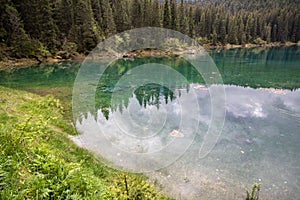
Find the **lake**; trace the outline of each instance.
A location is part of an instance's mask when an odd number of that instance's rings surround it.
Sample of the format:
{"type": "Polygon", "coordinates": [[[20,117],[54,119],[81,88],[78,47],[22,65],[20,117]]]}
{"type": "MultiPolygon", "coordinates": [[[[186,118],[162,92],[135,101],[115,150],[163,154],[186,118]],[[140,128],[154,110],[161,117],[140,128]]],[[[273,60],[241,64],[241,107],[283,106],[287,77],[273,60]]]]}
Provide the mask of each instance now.
{"type": "Polygon", "coordinates": [[[153,57],[122,59],[115,60],[103,71],[99,70],[102,63],[86,62],[87,68],[80,70],[80,63],[66,62],[50,65],[30,67],[0,71],[0,85],[20,89],[44,95],[53,94],[70,107],[72,98],[72,87],[76,79],[73,99],[75,123],[81,135],[73,138],[77,143],[107,159],[107,164],[147,174],[155,181],[163,185],[165,190],[178,199],[240,199],[244,197],[246,188],[250,188],[253,183],[261,183],[262,187],[260,195],[261,199],[298,199],[300,194],[300,130],[300,46],[283,47],[215,50],[209,52],[219,71],[199,73],[193,65],[181,57],[153,57]],[[220,74],[224,83],[214,83],[207,80],[216,77],[220,74]],[[86,75],[78,81],[77,74],[79,70],[86,75]],[[220,130],[213,130],[216,125],[220,130]]]}

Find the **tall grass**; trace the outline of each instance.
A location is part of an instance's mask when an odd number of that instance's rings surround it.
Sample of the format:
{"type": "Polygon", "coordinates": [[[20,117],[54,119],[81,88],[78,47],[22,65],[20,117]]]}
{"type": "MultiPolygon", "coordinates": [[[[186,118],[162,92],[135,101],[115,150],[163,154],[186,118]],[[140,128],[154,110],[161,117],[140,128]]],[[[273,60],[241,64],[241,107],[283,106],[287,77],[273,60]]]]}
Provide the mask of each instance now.
{"type": "Polygon", "coordinates": [[[0,200],[21,199],[110,199],[168,199],[156,190],[154,185],[148,183],[145,177],[141,175],[122,171],[118,171],[105,166],[88,151],[78,147],[67,138],[68,134],[77,134],[72,126],[64,117],[63,108],[59,101],[50,96],[42,97],[21,91],[0,87],[0,200]],[[123,181],[126,176],[126,182],[123,181]]]}

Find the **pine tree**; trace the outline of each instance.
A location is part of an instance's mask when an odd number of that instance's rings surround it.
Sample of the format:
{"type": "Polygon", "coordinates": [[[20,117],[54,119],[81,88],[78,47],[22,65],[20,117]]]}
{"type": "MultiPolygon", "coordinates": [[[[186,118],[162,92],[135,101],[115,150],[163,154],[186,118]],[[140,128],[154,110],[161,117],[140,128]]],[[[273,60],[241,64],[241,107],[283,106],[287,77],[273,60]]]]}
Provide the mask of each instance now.
{"type": "Polygon", "coordinates": [[[179,8],[178,27],[179,25],[178,30],[183,33],[187,33],[188,27],[188,25],[186,15],[185,8],[183,0],[181,0],[179,8]]]}
{"type": "Polygon", "coordinates": [[[219,34],[218,33],[219,37],[218,39],[223,45],[227,43],[226,30],[226,22],[223,18],[223,20],[220,20],[219,27],[219,32],[218,30],[219,34]]]}
{"type": "Polygon", "coordinates": [[[169,0],[165,0],[164,6],[163,19],[163,27],[166,28],[170,28],[170,29],[172,28],[171,21],[171,16],[170,9],[169,0]]]}
{"type": "Polygon", "coordinates": [[[234,17],[230,18],[229,17],[228,28],[228,42],[231,44],[238,44],[237,33],[237,27],[236,18],[234,17]]]}
{"type": "Polygon", "coordinates": [[[264,38],[262,38],[266,41],[268,42],[266,43],[270,43],[271,41],[271,26],[269,23],[268,25],[264,27],[264,38]]]}
{"type": "Polygon", "coordinates": [[[140,0],[133,0],[131,4],[131,23],[134,28],[137,28],[142,27],[142,6],[140,0]]]}
{"type": "Polygon", "coordinates": [[[101,26],[104,31],[106,36],[108,36],[112,35],[116,33],[116,26],[113,15],[111,5],[109,0],[102,0],[102,5],[101,3],[102,12],[101,10],[102,16],[102,26],[101,26]]]}
{"type": "Polygon", "coordinates": [[[49,50],[54,50],[57,46],[57,27],[54,22],[53,17],[52,10],[52,6],[49,0],[43,0],[39,1],[35,0],[25,0],[20,3],[16,4],[19,12],[23,20],[25,30],[32,38],[37,39],[42,42],[47,46],[49,50]]]}
{"type": "Polygon", "coordinates": [[[247,16],[245,27],[246,41],[248,44],[252,39],[251,30],[252,20],[251,16],[247,16]]]}
{"type": "MultiPolygon", "coordinates": [[[[91,5],[94,18],[94,20],[98,23],[96,24],[100,27],[102,27],[102,22],[103,24],[102,19],[103,15],[102,13],[102,9],[101,5],[100,0],[91,0],[91,5]]],[[[64,1],[71,1],[69,0],[61,0],[64,1]]]]}
{"type": "Polygon", "coordinates": [[[69,37],[71,42],[75,42],[78,46],[78,50],[81,52],[87,53],[89,50],[93,49],[100,40],[100,32],[96,22],[94,19],[90,0],[77,0],[79,1],[74,1],[73,6],[74,19],[73,25],[70,31],[70,35],[69,37]]]}
{"type": "Polygon", "coordinates": [[[122,32],[126,30],[130,29],[131,25],[130,20],[128,14],[126,10],[125,3],[127,2],[119,0],[115,0],[113,6],[114,20],[116,27],[116,31],[118,32],[122,32]]]}
{"type": "Polygon", "coordinates": [[[110,35],[135,27],[152,26],[170,28],[191,36],[206,38],[214,44],[222,43],[243,44],[247,42],[252,42],[259,37],[268,42],[284,42],[289,41],[298,42],[300,38],[300,22],[299,5],[294,1],[260,1],[247,1],[242,3],[238,0],[229,3],[222,0],[218,0],[213,3],[208,1],[194,2],[170,0],[118,0],[6,0],[0,0],[0,39],[4,47],[9,49],[10,53],[20,57],[52,52],[62,49],[69,43],[78,47],[79,52],[87,52],[94,47],[101,40],[110,35]]]}
{"type": "Polygon", "coordinates": [[[206,31],[206,23],[205,25],[206,21],[206,16],[204,10],[201,14],[199,25],[200,26],[199,30],[200,34],[201,37],[205,37],[206,36],[207,38],[208,33],[206,31]]]}
{"type": "Polygon", "coordinates": [[[18,51],[22,52],[22,44],[27,42],[30,40],[28,36],[25,32],[22,22],[21,22],[19,13],[13,5],[1,5],[0,10],[1,11],[0,18],[1,19],[0,26],[0,39],[1,41],[5,41],[6,45],[17,48],[18,51]]]}
{"type": "Polygon", "coordinates": [[[205,34],[209,36],[211,36],[211,35],[213,32],[212,28],[213,24],[212,15],[212,10],[213,9],[209,8],[206,10],[206,14],[205,21],[206,19],[205,24],[205,34]]]}
{"type": "Polygon", "coordinates": [[[189,27],[188,25],[189,31],[189,36],[193,38],[194,36],[194,20],[193,13],[193,9],[191,6],[189,9],[189,16],[188,14],[189,22],[189,27]]]}
{"type": "Polygon", "coordinates": [[[150,14],[149,14],[151,22],[150,21],[150,26],[156,27],[160,27],[161,26],[160,9],[160,8],[158,0],[155,0],[149,4],[151,4],[150,10],[150,14]]]}
{"type": "Polygon", "coordinates": [[[282,42],[286,42],[287,41],[288,31],[288,23],[284,15],[282,13],[278,20],[278,34],[279,34],[277,39],[282,42]]]}
{"type": "Polygon", "coordinates": [[[170,8],[170,15],[171,21],[170,23],[171,29],[176,30],[177,30],[177,20],[178,22],[177,17],[178,19],[177,12],[177,5],[175,0],[171,0],[170,5],[171,3],[170,8]]]}
{"type": "Polygon", "coordinates": [[[200,36],[202,31],[200,23],[201,21],[201,15],[202,11],[199,6],[196,6],[194,14],[194,19],[195,25],[194,23],[195,31],[195,37],[199,37],[200,36]]]}
{"type": "Polygon", "coordinates": [[[298,13],[297,13],[294,18],[292,33],[291,39],[293,42],[297,42],[300,41],[300,14],[298,13]]]}
{"type": "Polygon", "coordinates": [[[241,15],[239,15],[237,21],[238,21],[237,25],[238,23],[238,33],[237,37],[239,45],[240,44],[245,44],[246,42],[246,35],[244,29],[244,23],[241,15]]]}
{"type": "Polygon", "coordinates": [[[149,0],[143,0],[142,7],[142,21],[143,27],[147,27],[149,26],[151,22],[150,9],[150,4],[149,0]]]}

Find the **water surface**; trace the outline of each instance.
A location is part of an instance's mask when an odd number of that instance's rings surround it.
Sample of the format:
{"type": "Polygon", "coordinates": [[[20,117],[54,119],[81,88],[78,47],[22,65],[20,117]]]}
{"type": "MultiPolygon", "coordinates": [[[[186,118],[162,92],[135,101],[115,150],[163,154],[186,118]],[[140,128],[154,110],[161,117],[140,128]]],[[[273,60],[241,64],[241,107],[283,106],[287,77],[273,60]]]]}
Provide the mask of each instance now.
{"type": "MultiPolygon", "coordinates": [[[[85,147],[109,159],[115,164],[124,166],[122,162],[127,161],[126,167],[138,168],[139,163],[134,162],[134,156],[124,158],[122,152],[128,152],[132,154],[143,155],[160,151],[160,158],[154,153],[152,157],[146,156],[144,161],[149,163],[150,168],[155,166],[163,160],[167,167],[149,174],[152,178],[163,184],[166,190],[179,199],[235,199],[243,197],[246,188],[250,188],[254,182],[262,183],[261,199],[297,199],[300,194],[300,158],[298,154],[300,147],[300,76],[300,57],[299,46],[286,47],[216,50],[210,52],[223,78],[224,85],[207,85],[197,71],[183,59],[176,57],[156,57],[117,60],[102,74],[97,86],[95,97],[95,112],[84,111],[77,120],[78,128],[84,130],[83,140],[85,147]],[[204,158],[199,158],[199,148],[205,139],[205,135],[209,127],[211,118],[211,97],[209,91],[210,87],[224,87],[226,94],[226,116],[223,131],[213,150],[204,158]],[[182,75],[184,81],[171,80],[169,85],[165,86],[157,84],[146,84],[133,88],[121,81],[122,77],[129,77],[134,80],[134,68],[147,63],[157,63],[170,66],[182,75]],[[118,147],[121,151],[105,151],[113,146],[105,146],[104,140],[109,141],[114,147],[118,147]],[[176,162],[168,163],[169,157],[177,157],[176,162]],[[176,152],[186,152],[180,154],[176,152]]],[[[63,100],[69,101],[71,97],[71,89],[80,65],[72,63],[62,63],[43,67],[36,66],[10,71],[0,71],[0,84],[9,87],[22,89],[43,94],[53,93],[63,100]]],[[[82,91],[82,99],[90,97],[88,92],[82,91]]]]}

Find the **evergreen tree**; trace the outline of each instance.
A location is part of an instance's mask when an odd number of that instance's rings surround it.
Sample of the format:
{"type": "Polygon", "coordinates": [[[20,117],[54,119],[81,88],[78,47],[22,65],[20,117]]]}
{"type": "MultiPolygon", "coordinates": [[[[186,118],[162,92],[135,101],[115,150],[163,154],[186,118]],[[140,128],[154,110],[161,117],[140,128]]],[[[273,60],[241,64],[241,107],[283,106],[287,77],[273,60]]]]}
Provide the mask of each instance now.
{"type": "Polygon", "coordinates": [[[205,21],[206,19],[205,24],[205,29],[204,27],[205,31],[205,35],[210,36],[211,36],[212,32],[213,34],[212,28],[213,24],[212,13],[212,9],[209,8],[206,12],[205,21]]]}
{"type": "Polygon", "coordinates": [[[59,34],[59,37],[61,41],[67,40],[68,36],[69,36],[69,32],[71,29],[73,25],[74,19],[73,7],[72,2],[71,0],[61,0],[57,5],[55,9],[56,16],[55,14],[54,16],[55,24],[57,25],[59,34]]]}
{"type": "Polygon", "coordinates": [[[200,34],[201,37],[205,37],[206,36],[207,38],[208,33],[206,31],[206,16],[204,10],[201,14],[199,25],[200,26],[199,30],[200,34]]]}
{"type": "Polygon", "coordinates": [[[285,17],[286,16],[281,15],[278,19],[278,38],[275,39],[278,40],[282,42],[286,42],[287,41],[288,33],[288,23],[285,17]]]}
{"type": "Polygon", "coordinates": [[[140,0],[133,0],[131,4],[131,23],[134,28],[137,28],[142,27],[142,6],[140,0]]]}
{"type": "Polygon", "coordinates": [[[163,27],[166,28],[170,28],[171,30],[172,26],[171,21],[171,16],[170,9],[169,0],[165,0],[164,6],[163,19],[163,27]]]}
{"type": "Polygon", "coordinates": [[[219,27],[219,32],[218,30],[219,34],[218,33],[219,37],[218,39],[223,45],[227,43],[226,28],[226,22],[223,18],[223,20],[220,20],[219,27]]]}
{"type": "Polygon", "coordinates": [[[187,33],[188,27],[188,25],[186,15],[184,4],[183,0],[181,0],[179,8],[178,27],[179,25],[178,30],[183,33],[187,33]]]}
{"type": "Polygon", "coordinates": [[[70,37],[69,35],[70,41],[71,41],[76,43],[80,52],[87,52],[96,46],[96,45],[100,40],[100,32],[96,22],[94,19],[91,4],[92,3],[88,0],[77,0],[79,1],[74,1],[72,5],[73,5],[74,20],[73,25],[70,31],[70,37]]]}
{"type": "Polygon", "coordinates": [[[271,42],[271,26],[269,23],[268,25],[264,27],[264,38],[263,39],[269,43],[271,42]]]}
{"type": "Polygon", "coordinates": [[[230,18],[229,17],[228,28],[228,42],[231,44],[238,44],[237,33],[238,35],[237,31],[238,33],[237,29],[237,25],[236,18],[234,17],[230,18]]]}
{"type": "Polygon", "coordinates": [[[150,3],[149,0],[143,0],[142,7],[142,23],[144,27],[148,27],[151,23],[150,9],[150,5],[151,1],[150,3]]]}
{"type": "MultiPolygon", "coordinates": [[[[13,5],[6,4],[2,4],[0,7],[1,14],[0,15],[1,22],[0,23],[0,41],[4,41],[9,47],[14,47],[13,51],[17,53],[13,56],[20,57],[22,57],[21,53],[24,49],[24,48],[23,44],[27,45],[30,40],[23,27],[23,25],[20,19],[20,15],[16,9],[13,5]]],[[[27,56],[27,52],[22,52],[24,53],[23,55],[27,56]]]]}
{"type": "Polygon", "coordinates": [[[126,8],[125,3],[127,2],[119,0],[115,0],[113,6],[114,20],[117,32],[122,32],[126,30],[130,29],[131,25],[130,21],[126,8]]]}
{"type": "Polygon", "coordinates": [[[170,11],[170,15],[171,21],[170,23],[171,29],[176,30],[177,30],[177,16],[178,18],[177,13],[177,5],[175,0],[171,0],[170,11]]]}
{"type": "Polygon", "coordinates": [[[114,17],[112,11],[111,5],[109,0],[102,0],[102,5],[101,3],[102,12],[101,10],[102,16],[102,26],[101,26],[104,31],[106,36],[108,36],[112,35],[116,33],[116,25],[114,19],[114,17]]]}
{"type": "Polygon", "coordinates": [[[297,1],[268,1],[256,0],[243,2],[236,0],[229,2],[221,0],[188,2],[183,0],[88,0],[0,0],[0,36],[1,42],[0,49],[2,53],[13,55],[17,57],[23,57],[53,53],[64,48],[70,44],[80,52],[88,52],[101,40],[113,34],[132,28],[147,26],[163,27],[173,29],[196,38],[200,37],[215,44],[223,43],[242,44],[254,42],[259,37],[268,42],[284,42],[289,41],[296,42],[300,41],[300,16],[299,11],[300,7],[297,1]]]}
{"type": "Polygon", "coordinates": [[[247,16],[246,21],[245,27],[246,41],[248,43],[252,40],[251,29],[252,18],[251,16],[247,16]]]}
{"type": "Polygon", "coordinates": [[[57,39],[57,27],[54,22],[52,11],[52,5],[49,0],[40,0],[42,1],[34,0],[25,0],[20,3],[17,3],[17,8],[20,13],[24,23],[25,30],[32,38],[37,39],[42,42],[47,46],[49,50],[55,50],[58,44],[57,39]]]}
{"type": "Polygon", "coordinates": [[[161,26],[160,9],[159,3],[158,0],[154,0],[149,4],[151,4],[149,18],[150,16],[150,26],[155,27],[159,27],[161,26]]]}
{"type": "Polygon", "coordinates": [[[246,42],[246,35],[244,29],[244,25],[243,20],[241,15],[240,14],[237,21],[238,21],[237,25],[238,23],[238,37],[237,35],[238,43],[241,44],[245,44],[246,42]]]}
{"type": "Polygon", "coordinates": [[[189,31],[189,35],[190,37],[194,37],[194,25],[193,10],[191,6],[189,9],[189,16],[188,14],[189,20],[189,26],[188,27],[189,31]]]}
{"type": "MultiPolygon", "coordinates": [[[[96,24],[100,27],[102,27],[103,22],[102,21],[103,14],[102,13],[102,7],[100,1],[101,0],[91,0],[91,5],[94,18],[94,20],[98,23],[96,24]]],[[[69,0],[61,0],[64,1],[71,1],[69,0]]]]}

